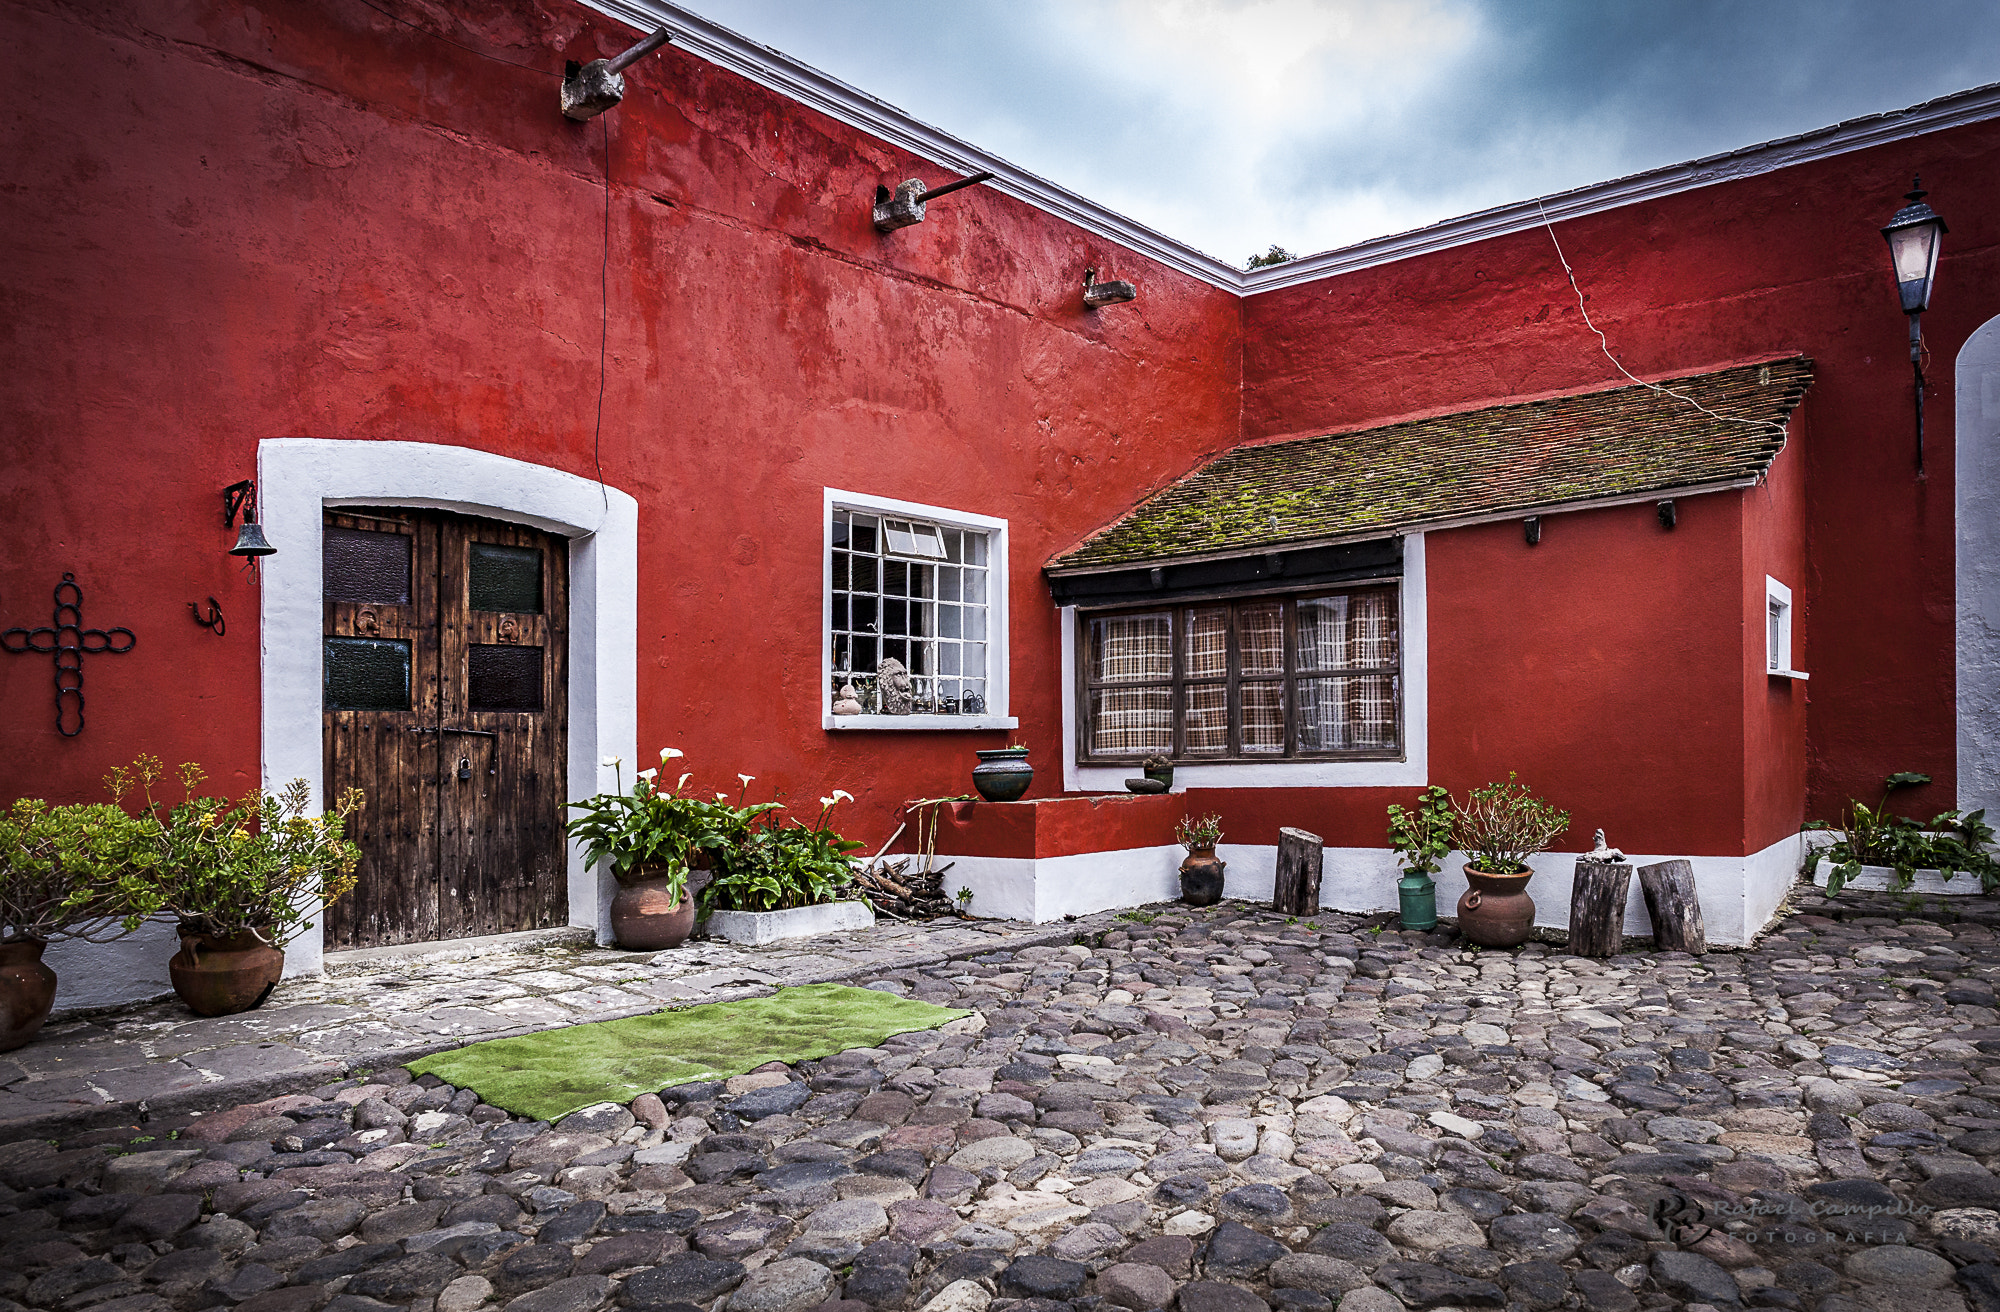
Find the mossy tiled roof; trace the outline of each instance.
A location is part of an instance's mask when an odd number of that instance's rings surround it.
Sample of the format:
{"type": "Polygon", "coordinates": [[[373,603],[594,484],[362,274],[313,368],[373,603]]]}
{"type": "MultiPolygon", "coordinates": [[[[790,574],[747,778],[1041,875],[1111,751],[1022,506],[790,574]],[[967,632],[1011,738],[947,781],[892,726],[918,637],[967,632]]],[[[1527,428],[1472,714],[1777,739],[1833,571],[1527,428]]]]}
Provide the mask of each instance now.
{"type": "Polygon", "coordinates": [[[1240,447],[1211,460],[1049,563],[1049,570],[1108,567],[1192,556],[1215,556],[1360,535],[1397,533],[1435,523],[1536,512],[1551,506],[1734,482],[1762,476],[1784,444],[1784,426],[1812,380],[1812,362],[1801,356],[1672,379],[1663,384],[1723,418],[1716,418],[1686,400],[1638,385],[1468,411],[1363,430],[1240,447]]]}

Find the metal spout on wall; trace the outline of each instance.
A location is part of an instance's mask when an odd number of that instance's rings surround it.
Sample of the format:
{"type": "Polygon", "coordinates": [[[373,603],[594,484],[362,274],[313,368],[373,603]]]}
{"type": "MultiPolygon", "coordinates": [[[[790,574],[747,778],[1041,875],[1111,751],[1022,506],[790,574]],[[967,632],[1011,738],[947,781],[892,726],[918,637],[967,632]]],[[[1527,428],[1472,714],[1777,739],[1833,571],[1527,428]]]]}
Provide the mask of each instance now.
{"type": "Polygon", "coordinates": [[[571,60],[566,65],[560,100],[562,115],[575,121],[586,121],[621,103],[625,88],[622,72],[642,58],[668,43],[672,36],[666,28],[660,28],[630,49],[610,59],[598,59],[583,65],[571,60]]]}
{"type": "Polygon", "coordinates": [[[953,192],[991,180],[996,175],[990,171],[982,171],[932,190],[921,179],[909,179],[897,185],[893,193],[885,186],[877,186],[871,220],[878,231],[889,232],[923,222],[926,204],[953,192]]]}

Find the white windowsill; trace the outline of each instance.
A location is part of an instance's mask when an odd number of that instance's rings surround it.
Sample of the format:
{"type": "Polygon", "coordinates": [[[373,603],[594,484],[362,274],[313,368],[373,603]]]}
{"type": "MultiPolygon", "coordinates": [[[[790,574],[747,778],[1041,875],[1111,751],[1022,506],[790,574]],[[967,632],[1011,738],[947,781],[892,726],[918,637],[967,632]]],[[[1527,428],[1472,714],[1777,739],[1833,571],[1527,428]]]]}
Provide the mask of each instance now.
{"type": "Polygon", "coordinates": [[[927,714],[895,715],[866,714],[839,716],[828,714],[823,716],[823,728],[829,730],[945,730],[952,731],[1007,730],[1019,728],[1018,718],[1009,716],[946,715],[927,714]]]}
{"type": "Polygon", "coordinates": [[[1810,677],[1808,673],[1795,670],[1767,669],[1767,677],[1801,680],[1806,680],[1810,677]]]}

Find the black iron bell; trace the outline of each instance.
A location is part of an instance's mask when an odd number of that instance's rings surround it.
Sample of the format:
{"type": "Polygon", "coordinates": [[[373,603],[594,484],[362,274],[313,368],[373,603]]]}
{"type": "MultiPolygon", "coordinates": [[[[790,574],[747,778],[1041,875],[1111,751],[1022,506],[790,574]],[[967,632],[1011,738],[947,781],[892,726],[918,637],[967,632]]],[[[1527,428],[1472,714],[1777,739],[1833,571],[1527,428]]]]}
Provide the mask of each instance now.
{"type": "Polygon", "coordinates": [[[238,541],[231,549],[229,554],[246,557],[257,557],[275,554],[277,550],[266,538],[259,524],[247,516],[240,529],[238,541]]]}

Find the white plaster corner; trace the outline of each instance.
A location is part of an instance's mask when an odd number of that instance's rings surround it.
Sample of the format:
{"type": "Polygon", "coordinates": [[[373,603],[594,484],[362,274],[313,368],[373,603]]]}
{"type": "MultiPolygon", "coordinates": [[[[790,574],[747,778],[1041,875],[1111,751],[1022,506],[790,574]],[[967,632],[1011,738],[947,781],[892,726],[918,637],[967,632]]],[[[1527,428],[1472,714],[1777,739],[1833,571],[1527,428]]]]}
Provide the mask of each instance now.
{"type": "MultiPolygon", "coordinates": [[[[438,443],[288,438],[263,440],[258,447],[259,518],[277,553],[264,559],[260,642],[262,667],[262,773],[266,788],[305,778],[316,808],[324,794],[321,695],[322,616],[321,543],[324,510],[330,506],[391,506],[435,509],[529,525],[570,539],[570,606],[568,796],[581,797],[612,786],[612,772],[599,762],[612,755],[636,763],[637,562],[638,506],[629,494],[577,475],[471,448],[438,443]]],[[[609,883],[584,867],[578,850],[568,852],[569,923],[607,932],[609,883]]],[[[318,971],[324,941],[317,922],[287,949],[287,974],[318,971]]]]}
{"type": "Polygon", "coordinates": [[[1993,318],[1974,332],[1957,356],[1955,379],[1955,527],[1957,807],[1966,811],[1984,808],[2000,816],[2000,318],[1993,318]]]}

